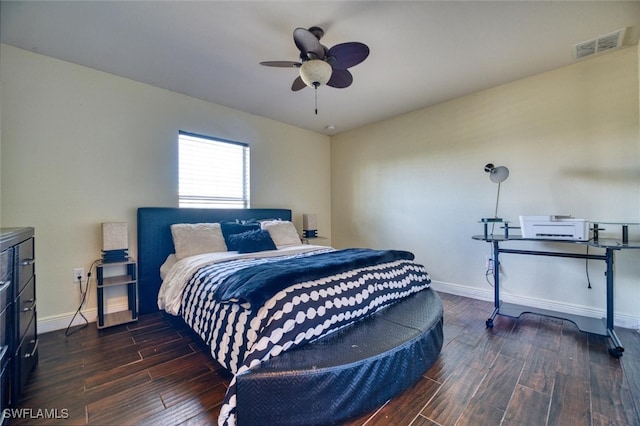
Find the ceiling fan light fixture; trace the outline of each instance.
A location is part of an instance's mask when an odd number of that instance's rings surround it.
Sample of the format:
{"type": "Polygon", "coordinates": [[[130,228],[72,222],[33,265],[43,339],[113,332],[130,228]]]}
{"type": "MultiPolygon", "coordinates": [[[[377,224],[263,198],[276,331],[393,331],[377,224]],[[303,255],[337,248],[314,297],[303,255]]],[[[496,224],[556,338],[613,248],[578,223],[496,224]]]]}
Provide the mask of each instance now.
{"type": "Polygon", "coordinates": [[[323,85],[327,83],[331,77],[332,73],[332,67],[325,61],[317,59],[311,59],[303,62],[300,68],[300,77],[307,86],[316,88],[320,85],[323,85]]]}

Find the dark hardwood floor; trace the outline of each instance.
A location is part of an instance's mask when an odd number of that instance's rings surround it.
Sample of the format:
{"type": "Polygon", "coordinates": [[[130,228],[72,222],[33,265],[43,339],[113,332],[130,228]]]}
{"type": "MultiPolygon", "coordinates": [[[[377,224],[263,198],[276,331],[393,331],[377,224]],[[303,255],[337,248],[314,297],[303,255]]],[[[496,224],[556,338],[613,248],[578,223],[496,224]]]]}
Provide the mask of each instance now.
{"type": "MultiPolygon", "coordinates": [[[[498,316],[492,330],[485,329],[485,321],[492,308],[492,303],[441,293],[445,309],[445,341],[441,356],[417,384],[378,409],[347,422],[347,426],[370,425],[640,425],[640,371],[640,335],[636,330],[617,329],[626,350],[620,360],[608,356],[606,338],[580,332],[571,322],[526,314],[518,320],[498,316]]],[[[8,424],[80,424],[116,425],[137,424],[170,425],[214,425],[230,377],[210,357],[205,346],[179,319],[159,313],[142,316],[138,322],[100,331],[92,324],[67,338],[62,330],[40,335],[40,362],[27,384],[21,404],[23,418],[10,419],[8,424]]]]}

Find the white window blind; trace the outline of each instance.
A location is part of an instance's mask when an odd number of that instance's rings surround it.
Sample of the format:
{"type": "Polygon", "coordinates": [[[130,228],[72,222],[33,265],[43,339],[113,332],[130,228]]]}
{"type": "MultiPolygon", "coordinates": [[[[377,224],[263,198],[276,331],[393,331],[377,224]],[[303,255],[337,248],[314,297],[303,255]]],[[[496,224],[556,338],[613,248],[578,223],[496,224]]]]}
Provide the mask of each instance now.
{"type": "Polygon", "coordinates": [[[179,136],[179,207],[210,208],[250,208],[249,188],[250,180],[249,168],[250,150],[247,144],[204,136],[180,131],[179,136]]]}

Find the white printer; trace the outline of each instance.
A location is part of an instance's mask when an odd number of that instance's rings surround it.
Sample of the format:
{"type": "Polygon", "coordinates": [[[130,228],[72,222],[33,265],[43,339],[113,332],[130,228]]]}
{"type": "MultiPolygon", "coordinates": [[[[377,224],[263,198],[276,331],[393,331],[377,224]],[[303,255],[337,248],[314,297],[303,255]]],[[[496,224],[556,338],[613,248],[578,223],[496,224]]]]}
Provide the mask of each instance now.
{"type": "Polygon", "coordinates": [[[520,216],[520,220],[521,230],[523,238],[555,239],[585,241],[589,240],[589,221],[582,219],[578,219],[574,218],[569,215],[545,215],[543,216],[520,216]]]}

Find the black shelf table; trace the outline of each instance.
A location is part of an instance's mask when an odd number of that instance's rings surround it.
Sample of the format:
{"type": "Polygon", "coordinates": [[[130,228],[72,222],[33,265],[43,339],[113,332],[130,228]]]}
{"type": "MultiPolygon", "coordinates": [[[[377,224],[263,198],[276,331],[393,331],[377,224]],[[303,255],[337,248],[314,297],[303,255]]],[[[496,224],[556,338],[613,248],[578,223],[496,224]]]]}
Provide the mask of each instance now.
{"type": "Polygon", "coordinates": [[[127,260],[119,262],[101,262],[96,265],[97,279],[97,305],[98,310],[97,321],[97,327],[100,329],[130,322],[137,321],[138,317],[137,282],[137,264],[134,258],[129,257],[127,260]],[[109,313],[105,313],[105,297],[104,290],[108,287],[115,287],[117,286],[126,287],[128,310],[109,313]],[[106,275],[105,271],[113,272],[111,268],[121,275],[106,275]]]}
{"type": "MultiPolygon", "coordinates": [[[[482,235],[474,235],[472,239],[491,243],[493,247],[494,295],[494,309],[490,317],[486,321],[487,328],[492,328],[495,317],[501,315],[517,318],[524,313],[531,313],[568,320],[574,323],[581,331],[609,337],[614,345],[609,350],[610,355],[617,358],[623,355],[624,348],[614,329],[614,255],[616,251],[627,249],[640,249],[640,242],[629,242],[628,238],[624,238],[625,242],[621,240],[601,239],[585,241],[558,239],[524,238],[519,235],[495,235],[486,233],[482,235]],[[500,288],[499,255],[502,253],[598,260],[606,262],[606,315],[605,319],[599,319],[502,302],[500,298],[500,288]],[[605,250],[605,254],[590,254],[516,249],[501,247],[501,243],[527,241],[562,243],[584,245],[605,250]]],[[[623,234],[627,235],[625,229],[623,234]]]]}

